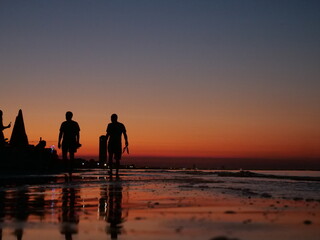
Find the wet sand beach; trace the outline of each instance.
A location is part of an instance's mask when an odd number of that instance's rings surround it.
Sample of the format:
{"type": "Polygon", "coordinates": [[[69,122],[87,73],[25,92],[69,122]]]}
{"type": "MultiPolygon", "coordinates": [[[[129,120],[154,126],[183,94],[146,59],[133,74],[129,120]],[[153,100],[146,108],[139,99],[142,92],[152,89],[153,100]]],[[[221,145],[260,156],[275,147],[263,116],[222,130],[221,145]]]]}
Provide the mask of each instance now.
{"type": "Polygon", "coordinates": [[[110,179],[107,170],[79,170],[70,177],[64,174],[48,175],[1,175],[0,200],[0,231],[2,239],[102,239],[177,239],[238,240],[271,239],[292,240],[296,239],[315,240],[320,238],[320,198],[317,194],[320,189],[320,183],[317,177],[297,180],[291,178],[257,177],[230,173],[220,176],[212,171],[130,170],[122,170],[119,178],[110,179]]]}

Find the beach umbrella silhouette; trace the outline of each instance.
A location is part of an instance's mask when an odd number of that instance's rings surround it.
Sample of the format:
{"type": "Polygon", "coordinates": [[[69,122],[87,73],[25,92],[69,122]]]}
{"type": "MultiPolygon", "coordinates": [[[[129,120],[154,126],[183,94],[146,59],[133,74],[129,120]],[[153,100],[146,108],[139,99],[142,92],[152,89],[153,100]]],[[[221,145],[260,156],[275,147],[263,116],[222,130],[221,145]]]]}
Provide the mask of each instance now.
{"type": "Polygon", "coordinates": [[[22,110],[20,109],[15,121],[14,126],[11,137],[10,141],[10,145],[13,146],[20,147],[27,146],[29,145],[28,140],[27,134],[26,134],[24,122],[22,112],[22,110]]]}

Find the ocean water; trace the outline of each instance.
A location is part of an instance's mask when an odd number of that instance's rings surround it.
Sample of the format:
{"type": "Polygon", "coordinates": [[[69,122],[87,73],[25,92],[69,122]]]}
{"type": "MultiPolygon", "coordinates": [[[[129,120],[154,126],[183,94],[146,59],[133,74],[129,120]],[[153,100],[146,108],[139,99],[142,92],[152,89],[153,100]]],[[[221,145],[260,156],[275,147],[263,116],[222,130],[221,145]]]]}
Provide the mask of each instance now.
{"type": "Polygon", "coordinates": [[[149,170],[122,170],[119,178],[110,178],[106,170],[78,170],[70,176],[66,174],[30,175],[0,175],[0,237],[4,239],[121,239],[218,239],[221,235],[225,239],[317,239],[319,235],[320,195],[320,172],[314,171],[255,171],[242,173],[238,171],[225,171],[149,170]]]}
{"type": "MultiPolygon", "coordinates": [[[[230,173],[230,176],[223,177],[222,181],[219,185],[211,186],[214,188],[216,187],[222,189],[231,194],[241,190],[241,194],[253,195],[270,195],[270,197],[288,199],[320,200],[319,189],[320,191],[320,171],[267,171],[257,170],[255,171],[249,171],[259,175],[259,177],[247,177],[245,176],[235,177],[239,171],[226,172],[230,173]]],[[[205,179],[216,180],[221,180],[221,177],[209,172],[205,179]]]]}

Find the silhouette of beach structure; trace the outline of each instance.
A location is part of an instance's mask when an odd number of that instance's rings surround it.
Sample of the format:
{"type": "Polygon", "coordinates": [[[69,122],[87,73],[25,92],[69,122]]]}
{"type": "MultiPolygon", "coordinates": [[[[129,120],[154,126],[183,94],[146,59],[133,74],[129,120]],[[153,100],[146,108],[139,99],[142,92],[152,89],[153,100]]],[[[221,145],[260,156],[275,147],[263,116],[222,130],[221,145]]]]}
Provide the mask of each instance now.
{"type": "Polygon", "coordinates": [[[102,168],[103,167],[107,160],[107,139],[105,135],[103,135],[99,137],[99,164],[102,168]]]}
{"type": "Polygon", "coordinates": [[[22,110],[20,109],[16,118],[13,129],[12,134],[10,140],[10,145],[13,147],[25,147],[29,145],[28,138],[26,133],[25,128],[23,117],[22,110]]]}
{"type": "Polygon", "coordinates": [[[39,143],[35,146],[29,144],[28,137],[25,128],[23,117],[22,110],[19,110],[18,114],[15,121],[10,141],[0,148],[0,171],[13,170],[47,170],[59,167],[58,156],[56,150],[50,148],[46,148],[46,141],[42,141],[41,137],[39,143]]]}

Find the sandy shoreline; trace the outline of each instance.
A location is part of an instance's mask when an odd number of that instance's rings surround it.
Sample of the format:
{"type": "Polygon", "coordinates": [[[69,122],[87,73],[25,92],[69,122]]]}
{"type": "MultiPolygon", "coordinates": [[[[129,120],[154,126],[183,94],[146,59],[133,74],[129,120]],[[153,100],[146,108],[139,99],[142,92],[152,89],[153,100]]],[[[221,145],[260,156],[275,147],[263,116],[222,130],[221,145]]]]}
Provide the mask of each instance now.
{"type": "Polygon", "coordinates": [[[193,239],[221,240],[226,239],[250,240],[257,239],[291,239],[317,239],[320,234],[320,200],[307,195],[313,192],[299,191],[299,187],[311,186],[311,191],[319,186],[317,182],[285,182],[273,179],[269,182],[258,184],[266,189],[257,189],[257,185],[251,185],[250,181],[257,182],[256,179],[221,177],[208,178],[198,174],[189,174],[185,172],[150,171],[123,171],[119,179],[109,179],[106,171],[101,170],[77,172],[70,181],[62,175],[51,176],[49,182],[42,181],[38,184],[28,184],[27,180],[18,186],[8,184],[0,188],[0,210],[2,239],[35,239],[40,238],[53,239],[193,239]],[[286,198],[280,195],[279,190],[282,186],[284,190],[295,193],[286,198]],[[274,186],[275,192],[270,191],[274,186]]]}

